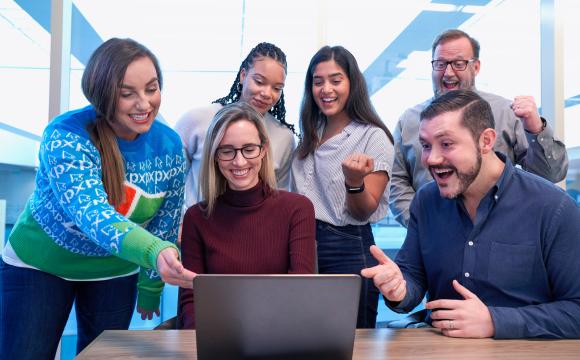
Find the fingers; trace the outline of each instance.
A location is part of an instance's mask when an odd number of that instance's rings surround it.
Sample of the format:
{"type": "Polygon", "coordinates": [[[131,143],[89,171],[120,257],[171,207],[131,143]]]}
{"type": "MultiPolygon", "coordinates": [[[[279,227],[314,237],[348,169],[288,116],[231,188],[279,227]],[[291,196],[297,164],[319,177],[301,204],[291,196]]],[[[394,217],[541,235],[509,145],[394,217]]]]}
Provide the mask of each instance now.
{"type": "Polygon", "coordinates": [[[342,169],[345,176],[345,180],[351,185],[358,185],[363,182],[364,177],[374,171],[374,159],[369,156],[365,154],[350,154],[342,163],[342,169]]]}
{"type": "Polygon", "coordinates": [[[460,284],[457,280],[452,280],[452,284],[456,292],[457,292],[465,299],[479,299],[476,295],[460,284]]]}
{"type": "Polygon", "coordinates": [[[379,263],[380,264],[386,264],[394,262],[377,246],[373,244],[370,248],[370,252],[373,256],[379,263]]]}
{"type": "Polygon", "coordinates": [[[454,300],[444,299],[441,299],[432,301],[426,303],[425,308],[430,310],[439,309],[450,309],[450,310],[458,308],[462,303],[465,300],[454,300]]]}

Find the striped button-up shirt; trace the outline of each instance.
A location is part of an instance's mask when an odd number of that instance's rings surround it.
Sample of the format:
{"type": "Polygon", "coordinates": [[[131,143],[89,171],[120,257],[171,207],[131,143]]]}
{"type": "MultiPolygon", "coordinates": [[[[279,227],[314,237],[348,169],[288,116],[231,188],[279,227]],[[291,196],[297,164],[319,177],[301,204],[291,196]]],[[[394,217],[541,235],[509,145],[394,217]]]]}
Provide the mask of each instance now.
{"type": "Polygon", "coordinates": [[[293,190],[309,198],[314,205],[316,219],[338,226],[351,225],[362,225],[368,222],[377,222],[386,216],[388,209],[388,185],[381,198],[377,210],[365,221],[360,221],[351,216],[346,206],[346,197],[345,180],[341,164],[344,159],[354,153],[364,153],[374,159],[374,171],[385,171],[390,179],[394,153],[393,146],[384,131],[378,127],[353,121],[351,121],[342,131],[319,146],[314,153],[309,155],[305,159],[294,158],[292,166],[292,172],[293,190]]]}

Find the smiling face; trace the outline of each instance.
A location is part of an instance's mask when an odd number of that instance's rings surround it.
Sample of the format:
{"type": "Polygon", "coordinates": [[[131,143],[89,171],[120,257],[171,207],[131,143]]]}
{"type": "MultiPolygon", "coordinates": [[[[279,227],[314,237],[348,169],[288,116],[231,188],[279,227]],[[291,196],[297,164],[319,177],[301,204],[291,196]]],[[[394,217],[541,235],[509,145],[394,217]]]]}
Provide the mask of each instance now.
{"type": "MultiPolygon", "coordinates": [[[[449,91],[461,89],[466,90],[475,90],[475,78],[479,71],[480,67],[480,63],[478,59],[468,64],[466,69],[461,71],[454,70],[449,63],[445,70],[437,71],[432,69],[432,80],[434,93],[436,97],[440,96],[449,91]]],[[[456,60],[470,60],[474,58],[473,50],[470,41],[464,37],[456,39],[448,40],[438,45],[433,54],[433,60],[451,61],[456,60]]]]}
{"type": "Polygon", "coordinates": [[[253,65],[248,70],[242,69],[240,73],[240,82],[242,85],[241,100],[249,104],[262,114],[264,114],[272,108],[277,103],[281,96],[285,83],[286,73],[283,65],[277,61],[269,57],[260,57],[253,60],[253,65]]]}
{"type": "Polygon", "coordinates": [[[321,62],[314,67],[312,87],[312,94],[315,102],[321,112],[330,120],[341,118],[348,118],[345,108],[350,94],[350,81],[345,71],[333,60],[321,62]]]}
{"type": "Polygon", "coordinates": [[[149,57],[141,57],[129,64],[125,73],[117,101],[114,122],[110,123],[113,130],[118,137],[129,141],[133,140],[140,134],[148,132],[158,112],[161,100],[160,89],[157,72],[153,63],[149,57]]]}
{"type": "MultiPolygon", "coordinates": [[[[221,141],[218,146],[218,150],[223,149],[235,151],[235,156],[233,160],[220,160],[216,154],[216,159],[220,172],[226,179],[230,188],[238,191],[247,190],[255,186],[259,180],[259,175],[262,164],[262,160],[266,154],[267,148],[263,147],[261,152],[256,158],[250,159],[246,159],[243,154],[243,150],[237,151],[233,149],[241,149],[250,145],[262,145],[260,139],[258,130],[254,124],[248,120],[242,119],[230,124],[227,128],[221,141]]],[[[248,155],[251,152],[247,151],[248,155]]]]}
{"type": "Polygon", "coordinates": [[[462,114],[461,110],[443,113],[430,119],[421,120],[419,134],[423,150],[421,160],[424,167],[428,168],[439,189],[441,196],[447,198],[455,198],[466,192],[479,175],[482,163],[482,158],[479,146],[474,140],[472,134],[462,123],[462,114]]]}

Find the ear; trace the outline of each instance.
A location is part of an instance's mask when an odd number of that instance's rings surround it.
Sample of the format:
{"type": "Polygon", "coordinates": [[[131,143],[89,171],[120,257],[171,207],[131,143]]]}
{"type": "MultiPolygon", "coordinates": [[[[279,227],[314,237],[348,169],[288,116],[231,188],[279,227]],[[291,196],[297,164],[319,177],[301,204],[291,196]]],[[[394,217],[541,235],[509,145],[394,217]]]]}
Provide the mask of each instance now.
{"type": "Polygon", "coordinates": [[[478,72],[479,74],[481,64],[479,59],[475,60],[473,64],[474,74],[477,75],[478,75],[478,72]]]}
{"type": "Polygon", "coordinates": [[[496,134],[495,130],[491,128],[486,128],[481,134],[479,140],[479,145],[482,154],[486,154],[494,151],[493,147],[494,147],[496,139],[496,134]]]}
{"type": "Polygon", "coordinates": [[[245,78],[247,74],[246,75],[246,70],[247,69],[243,68],[240,70],[239,79],[239,83],[241,84],[243,83],[245,78]]]}

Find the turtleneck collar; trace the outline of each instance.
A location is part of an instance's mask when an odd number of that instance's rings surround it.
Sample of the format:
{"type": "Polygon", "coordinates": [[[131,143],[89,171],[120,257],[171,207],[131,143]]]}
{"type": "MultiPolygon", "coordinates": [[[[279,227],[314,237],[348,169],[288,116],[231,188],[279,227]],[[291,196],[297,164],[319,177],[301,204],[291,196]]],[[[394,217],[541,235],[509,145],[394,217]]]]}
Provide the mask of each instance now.
{"type": "Polygon", "coordinates": [[[238,191],[232,189],[228,186],[225,192],[220,196],[226,204],[236,207],[248,207],[255,206],[260,204],[268,197],[269,191],[269,187],[264,183],[260,180],[257,185],[247,190],[238,191]]]}

